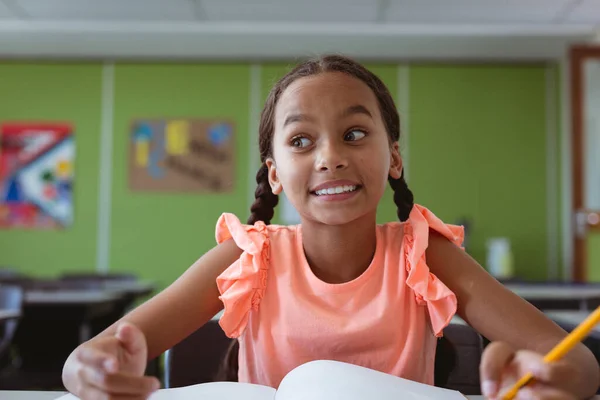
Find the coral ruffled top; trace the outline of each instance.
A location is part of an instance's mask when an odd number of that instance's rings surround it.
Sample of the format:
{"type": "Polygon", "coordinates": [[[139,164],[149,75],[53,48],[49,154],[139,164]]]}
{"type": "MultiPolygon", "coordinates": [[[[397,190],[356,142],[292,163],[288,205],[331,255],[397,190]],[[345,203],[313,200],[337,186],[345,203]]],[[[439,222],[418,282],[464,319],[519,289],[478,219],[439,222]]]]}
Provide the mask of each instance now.
{"type": "Polygon", "coordinates": [[[219,323],[228,336],[240,340],[238,381],[267,385],[276,388],[287,373],[303,363],[318,359],[336,360],[359,365],[427,384],[433,384],[436,341],[457,310],[456,296],[429,271],[425,257],[430,228],[437,231],[460,247],[463,241],[463,227],[445,224],[426,208],[415,204],[407,221],[378,225],[376,231],[376,250],[370,266],[357,279],[341,284],[329,284],[316,277],[308,264],[303,250],[301,226],[266,225],[260,221],[252,226],[242,224],[233,214],[223,214],[217,222],[216,237],[219,243],[232,238],[243,251],[242,256],[218,277],[217,283],[225,309],[219,323]]]}

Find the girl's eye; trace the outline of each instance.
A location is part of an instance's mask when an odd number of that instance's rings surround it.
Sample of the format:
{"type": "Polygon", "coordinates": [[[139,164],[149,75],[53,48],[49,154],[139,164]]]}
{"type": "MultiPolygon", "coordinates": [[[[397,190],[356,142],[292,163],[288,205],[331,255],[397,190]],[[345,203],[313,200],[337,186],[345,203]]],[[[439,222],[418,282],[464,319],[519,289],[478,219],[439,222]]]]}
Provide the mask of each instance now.
{"type": "Polygon", "coordinates": [[[303,137],[296,137],[292,139],[291,143],[292,147],[294,147],[303,148],[308,146],[312,143],[310,139],[303,137]]]}
{"type": "Polygon", "coordinates": [[[365,137],[366,133],[361,130],[355,129],[346,133],[344,137],[344,140],[349,141],[356,141],[361,139],[365,137]]]}

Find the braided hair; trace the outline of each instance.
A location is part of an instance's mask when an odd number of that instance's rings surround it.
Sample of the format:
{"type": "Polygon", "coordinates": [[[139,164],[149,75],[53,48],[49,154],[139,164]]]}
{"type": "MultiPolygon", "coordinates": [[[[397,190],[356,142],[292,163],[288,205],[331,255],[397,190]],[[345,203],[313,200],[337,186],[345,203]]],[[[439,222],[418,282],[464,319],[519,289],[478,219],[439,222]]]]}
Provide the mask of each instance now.
{"type": "Polygon", "coordinates": [[[255,199],[251,207],[251,214],[248,219],[247,223],[251,225],[258,221],[262,221],[268,225],[273,217],[274,213],[274,208],[278,203],[278,196],[273,193],[268,180],[268,169],[265,163],[263,162],[256,175],[256,179],[257,187],[255,191],[255,199]]]}
{"type": "MultiPolygon", "coordinates": [[[[269,181],[266,160],[272,156],[275,112],[277,103],[286,88],[296,80],[326,72],[339,72],[347,74],[362,81],[372,90],[376,97],[390,143],[398,142],[400,137],[400,124],[399,115],[392,97],[384,83],[374,74],[356,61],[340,55],[327,55],[303,62],[290,71],[274,85],[268,96],[261,114],[259,129],[259,145],[261,165],[256,175],[257,187],[255,193],[255,200],[251,207],[251,214],[248,220],[248,224],[253,224],[259,220],[269,225],[274,214],[274,209],[278,202],[278,196],[273,193],[269,181]]],[[[397,215],[400,221],[406,221],[413,207],[413,195],[406,183],[403,172],[398,180],[389,176],[388,181],[394,192],[393,200],[397,208],[397,215]]],[[[217,375],[215,380],[224,381],[237,381],[239,344],[237,340],[233,340],[217,375]]]]}

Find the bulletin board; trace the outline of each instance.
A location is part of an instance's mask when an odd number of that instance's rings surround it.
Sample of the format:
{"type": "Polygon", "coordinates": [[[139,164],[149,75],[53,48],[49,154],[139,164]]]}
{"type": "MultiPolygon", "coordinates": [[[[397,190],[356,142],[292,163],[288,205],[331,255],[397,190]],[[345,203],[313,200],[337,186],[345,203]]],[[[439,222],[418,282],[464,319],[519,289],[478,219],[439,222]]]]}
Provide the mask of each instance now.
{"type": "Polygon", "coordinates": [[[220,193],[232,191],[235,167],[234,129],[233,122],[221,120],[191,119],[137,119],[131,123],[129,158],[129,188],[134,191],[220,193]]]}
{"type": "Polygon", "coordinates": [[[17,122],[1,124],[0,129],[0,228],[5,229],[21,228],[36,229],[56,229],[70,226],[73,222],[73,191],[75,148],[72,125],[65,123],[17,122]]]}

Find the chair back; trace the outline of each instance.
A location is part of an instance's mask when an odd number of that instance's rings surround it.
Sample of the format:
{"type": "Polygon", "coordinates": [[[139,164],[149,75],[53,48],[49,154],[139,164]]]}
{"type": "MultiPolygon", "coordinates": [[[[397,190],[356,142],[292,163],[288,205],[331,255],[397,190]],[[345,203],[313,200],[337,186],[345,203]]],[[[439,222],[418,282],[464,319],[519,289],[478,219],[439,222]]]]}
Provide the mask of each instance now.
{"type": "Polygon", "coordinates": [[[195,384],[215,381],[217,373],[232,340],[226,336],[216,320],[211,320],[165,353],[164,376],[165,387],[169,388],[187,386],[195,384]]]}
{"type": "MultiPolygon", "coordinates": [[[[165,353],[165,371],[164,380],[166,388],[171,388],[215,381],[224,358],[231,343],[231,339],[227,338],[216,320],[211,320],[165,353]]],[[[483,349],[483,339],[474,329],[467,325],[451,324],[444,331],[444,336],[438,340],[435,363],[435,385],[441,387],[457,390],[466,395],[480,395],[479,370],[479,365],[483,349]]]]}
{"type": "Polygon", "coordinates": [[[451,323],[444,330],[444,336],[438,340],[436,351],[434,384],[437,386],[459,391],[465,395],[481,395],[480,384],[479,366],[484,347],[483,338],[478,332],[468,325],[451,323]]]}
{"type": "MultiPolygon", "coordinates": [[[[9,311],[22,312],[23,298],[23,291],[20,286],[12,285],[8,285],[0,284],[0,310],[9,311]]],[[[0,323],[0,359],[4,358],[7,353],[18,326],[19,318],[11,318],[0,323]]]]}

